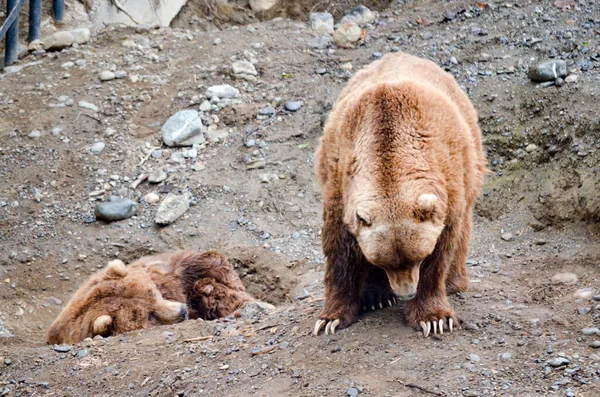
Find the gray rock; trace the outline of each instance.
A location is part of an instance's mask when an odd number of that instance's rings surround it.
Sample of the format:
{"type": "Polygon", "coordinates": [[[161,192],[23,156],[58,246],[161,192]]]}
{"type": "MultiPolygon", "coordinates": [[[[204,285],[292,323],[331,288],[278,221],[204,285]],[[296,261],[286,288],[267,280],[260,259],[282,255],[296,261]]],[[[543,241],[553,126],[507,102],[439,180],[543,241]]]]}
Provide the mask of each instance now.
{"type": "Polygon", "coordinates": [[[514,238],[513,234],[509,232],[506,232],[501,234],[501,239],[505,241],[512,241],[514,238]]]}
{"type": "Polygon", "coordinates": [[[334,30],[334,19],[331,13],[324,12],[320,12],[318,13],[311,13],[309,19],[312,30],[313,30],[320,35],[333,34],[334,30]]]}
{"type": "Polygon", "coordinates": [[[326,34],[314,38],[310,40],[308,44],[310,48],[315,49],[326,49],[329,45],[332,39],[330,35],[326,34]]]}
{"type": "Polygon", "coordinates": [[[254,139],[250,139],[246,141],[245,146],[249,148],[252,147],[253,147],[257,144],[256,143],[254,139]]]}
{"type": "Polygon", "coordinates": [[[118,70],[120,71],[116,71],[115,74],[116,79],[122,79],[126,77],[128,75],[126,71],[118,70]]]}
{"type": "Polygon", "coordinates": [[[212,106],[209,100],[204,100],[200,105],[199,107],[200,111],[205,112],[207,112],[211,110],[212,108],[212,106]]]}
{"type": "Polygon", "coordinates": [[[578,75],[571,74],[566,77],[565,76],[564,82],[567,83],[573,83],[577,81],[578,79],[578,75]]]}
{"type": "Polygon", "coordinates": [[[144,201],[149,204],[153,204],[157,203],[160,199],[159,195],[155,193],[152,192],[147,194],[144,197],[144,201]]]}
{"type": "Polygon", "coordinates": [[[302,105],[300,102],[296,101],[287,101],[284,106],[286,110],[291,111],[289,112],[294,112],[300,109],[302,105]]]}
{"type": "Polygon", "coordinates": [[[103,151],[105,147],[105,143],[103,142],[96,142],[88,148],[88,152],[92,153],[93,154],[99,154],[103,151]]]}
{"type": "Polygon", "coordinates": [[[532,81],[537,82],[544,82],[553,81],[560,77],[567,77],[567,66],[565,61],[561,60],[553,60],[551,61],[547,61],[533,66],[529,69],[528,76],[532,81]]]}
{"type": "Polygon", "coordinates": [[[226,130],[215,130],[213,131],[207,131],[205,134],[208,141],[216,143],[216,142],[220,142],[226,140],[229,136],[229,132],[226,130]]]}
{"type": "Polygon", "coordinates": [[[65,31],[58,31],[52,35],[42,40],[42,44],[45,50],[61,50],[72,45],[76,41],[72,33],[65,31]]]}
{"type": "Polygon", "coordinates": [[[359,25],[364,25],[373,21],[374,17],[373,13],[365,6],[359,5],[351,10],[344,16],[340,22],[340,25],[350,22],[355,23],[359,25]]]}
{"type": "Polygon", "coordinates": [[[191,149],[181,152],[181,155],[184,157],[182,158],[190,159],[194,159],[196,158],[198,153],[197,150],[193,149],[191,149]]]}
{"type": "MultiPolygon", "coordinates": [[[[237,61],[232,64],[232,70],[233,74],[242,74],[255,76],[258,74],[254,66],[251,62],[245,61],[237,61]]],[[[218,95],[216,95],[222,98],[224,97],[218,95]]]]}
{"type": "Polygon", "coordinates": [[[359,393],[359,391],[355,388],[349,388],[347,391],[347,393],[348,397],[357,397],[359,393]]]}
{"type": "Polygon", "coordinates": [[[352,22],[348,22],[343,24],[334,32],[333,37],[334,42],[339,46],[345,48],[352,48],[354,43],[360,40],[362,34],[362,30],[357,24],[352,22]]]}
{"type": "Polygon", "coordinates": [[[507,352],[506,353],[502,353],[501,356],[501,360],[510,360],[512,358],[512,354],[507,352]]]}
{"type": "Polygon", "coordinates": [[[247,170],[258,169],[264,168],[266,166],[266,162],[265,160],[261,158],[262,159],[253,160],[247,163],[246,168],[247,170]]]}
{"type": "Polygon", "coordinates": [[[110,81],[115,79],[116,77],[115,73],[111,72],[113,71],[103,71],[99,76],[100,81],[110,81]]]}
{"type": "Polygon", "coordinates": [[[169,118],[163,126],[161,130],[164,143],[168,146],[191,146],[195,144],[200,144],[205,142],[202,123],[197,110],[184,110],[178,112],[169,118]]]}
{"type": "Polygon", "coordinates": [[[167,179],[167,174],[161,169],[157,169],[155,170],[149,174],[148,178],[148,182],[151,183],[158,183],[162,182],[167,179]]]}
{"type": "Polygon", "coordinates": [[[72,346],[70,345],[54,345],[53,349],[57,352],[64,353],[68,352],[72,350],[72,346]]]}
{"type": "Polygon", "coordinates": [[[315,71],[316,74],[323,75],[327,73],[327,69],[325,68],[316,68],[315,71]]]}
{"type": "Polygon", "coordinates": [[[163,150],[155,150],[151,153],[151,157],[157,159],[162,158],[163,156],[163,150]]]}
{"type": "Polygon", "coordinates": [[[275,110],[273,107],[269,106],[267,107],[266,107],[259,109],[259,115],[264,115],[269,116],[274,115],[276,111],[275,110]]]}
{"type": "Polygon", "coordinates": [[[553,367],[559,367],[568,365],[570,362],[571,361],[566,358],[562,357],[556,357],[547,361],[547,364],[553,367]]]}
{"type": "Polygon", "coordinates": [[[276,308],[274,306],[265,302],[257,301],[251,301],[246,303],[242,306],[241,313],[242,318],[251,318],[255,317],[260,314],[264,313],[268,313],[276,308]]]}
{"type": "Polygon", "coordinates": [[[581,333],[586,336],[591,336],[600,334],[600,329],[599,329],[596,327],[588,327],[590,328],[585,328],[581,330],[581,333]]]}
{"type": "Polygon", "coordinates": [[[230,85],[225,84],[221,85],[213,86],[209,87],[205,93],[206,97],[210,99],[214,97],[217,97],[221,99],[231,99],[235,98],[239,96],[239,91],[235,88],[230,85]]]}
{"type": "Polygon", "coordinates": [[[41,131],[37,130],[32,130],[28,135],[29,138],[35,139],[41,137],[42,134],[41,131]]]}
{"type": "Polygon", "coordinates": [[[0,338],[9,338],[13,337],[13,334],[9,332],[9,331],[5,326],[2,320],[0,320],[0,338]]]}
{"type": "Polygon", "coordinates": [[[593,341],[590,345],[590,347],[597,349],[600,348],[600,340],[595,340],[597,341],[593,341]]]}
{"type": "Polygon", "coordinates": [[[47,303],[51,305],[57,305],[57,306],[62,304],[63,302],[59,299],[52,296],[47,299],[47,303]]]}
{"type": "Polygon", "coordinates": [[[97,220],[102,220],[110,222],[129,218],[135,215],[138,210],[138,205],[135,201],[128,199],[117,199],[117,200],[98,204],[95,209],[95,215],[97,220]]]}
{"type": "Polygon", "coordinates": [[[478,362],[480,361],[480,357],[477,355],[472,353],[468,355],[470,356],[468,357],[471,362],[478,362]]]}
{"type": "Polygon", "coordinates": [[[578,280],[578,276],[576,274],[572,273],[558,273],[553,276],[551,282],[552,280],[552,284],[557,285],[561,284],[568,285],[572,285],[576,284],[578,280]]]}
{"type": "Polygon", "coordinates": [[[98,112],[99,108],[95,105],[91,103],[85,101],[81,101],[78,103],[79,107],[86,109],[91,110],[95,112],[98,112]]]}
{"type": "Polygon", "coordinates": [[[189,201],[187,197],[181,195],[177,195],[173,193],[169,193],[165,199],[163,200],[158,209],[155,218],[156,223],[165,225],[172,223],[189,209],[189,201]]]}

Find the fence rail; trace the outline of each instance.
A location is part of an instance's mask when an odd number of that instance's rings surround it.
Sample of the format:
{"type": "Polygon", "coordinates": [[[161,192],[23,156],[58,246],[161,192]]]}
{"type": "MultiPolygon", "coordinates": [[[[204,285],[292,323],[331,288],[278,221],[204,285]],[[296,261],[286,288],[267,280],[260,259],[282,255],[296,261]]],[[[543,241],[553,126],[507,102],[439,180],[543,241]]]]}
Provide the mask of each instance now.
{"type": "MultiPolygon", "coordinates": [[[[5,66],[11,65],[17,60],[18,52],[19,22],[19,13],[27,0],[7,0],[7,14],[4,22],[0,28],[0,40],[5,37],[5,57],[4,62],[5,66]]],[[[41,27],[42,0],[30,0],[29,13],[29,28],[28,41],[31,42],[40,39],[41,27]]],[[[64,13],[64,0],[53,0],[53,16],[56,24],[62,24],[64,13]]]]}

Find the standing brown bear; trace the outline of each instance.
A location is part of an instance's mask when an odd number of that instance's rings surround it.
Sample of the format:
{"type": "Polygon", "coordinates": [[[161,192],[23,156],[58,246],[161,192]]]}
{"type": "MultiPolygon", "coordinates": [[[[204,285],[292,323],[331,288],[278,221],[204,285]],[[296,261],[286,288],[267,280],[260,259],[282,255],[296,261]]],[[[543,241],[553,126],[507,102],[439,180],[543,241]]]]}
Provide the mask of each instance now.
{"type": "Polygon", "coordinates": [[[480,192],[486,169],[476,111],[453,78],[432,62],[409,55],[398,53],[388,55],[357,73],[342,92],[329,117],[317,154],[316,172],[321,182],[324,208],[323,216],[322,247],[327,258],[325,278],[325,304],[314,329],[315,336],[325,327],[325,334],[333,334],[337,328],[347,327],[357,320],[360,308],[381,308],[399,299],[406,301],[405,312],[411,326],[421,328],[425,336],[452,328],[457,322],[456,314],[447,300],[447,294],[467,290],[469,283],[465,265],[472,225],[473,206],[480,192]]]}

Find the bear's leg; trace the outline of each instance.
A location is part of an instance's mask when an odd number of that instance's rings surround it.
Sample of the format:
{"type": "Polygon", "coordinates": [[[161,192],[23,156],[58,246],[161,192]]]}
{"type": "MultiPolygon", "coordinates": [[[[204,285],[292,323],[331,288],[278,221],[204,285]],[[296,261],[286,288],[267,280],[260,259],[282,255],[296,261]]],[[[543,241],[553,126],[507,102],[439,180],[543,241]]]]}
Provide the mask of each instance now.
{"type": "Polygon", "coordinates": [[[424,335],[428,336],[430,332],[437,333],[443,333],[444,328],[452,330],[457,321],[456,314],[447,300],[446,291],[446,282],[451,258],[452,248],[457,242],[457,228],[448,224],[440,236],[433,253],[422,262],[420,272],[420,277],[415,298],[405,304],[405,312],[410,325],[416,328],[420,327],[423,331],[424,335]]]}
{"type": "Polygon", "coordinates": [[[317,336],[321,329],[325,326],[325,334],[334,334],[336,329],[347,327],[358,319],[361,292],[367,275],[367,263],[355,239],[347,229],[342,220],[342,205],[324,201],[324,221],[322,233],[322,239],[323,251],[327,258],[324,283],[325,287],[325,297],[324,308],[315,325],[313,333],[317,336]]]}
{"type": "Polygon", "coordinates": [[[454,253],[448,273],[446,284],[446,289],[448,294],[452,294],[466,291],[469,286],[469,280],[466,267],[466,261],[469,248],[469,244],[472,226],[472,210],[468,210],[464,219],[461,223],[458,233],[458,241],[454,248],[454,253]]]}
{"type": "Polygon", "coordinates": [[[384,270],[378,267],[368,264],[368,277],[365,283],[361,299],[361,306],[363,311],[380,309],[386,306],[392,306],[396,301],[396,296],[391,287],[387,276],[384,270]]]}

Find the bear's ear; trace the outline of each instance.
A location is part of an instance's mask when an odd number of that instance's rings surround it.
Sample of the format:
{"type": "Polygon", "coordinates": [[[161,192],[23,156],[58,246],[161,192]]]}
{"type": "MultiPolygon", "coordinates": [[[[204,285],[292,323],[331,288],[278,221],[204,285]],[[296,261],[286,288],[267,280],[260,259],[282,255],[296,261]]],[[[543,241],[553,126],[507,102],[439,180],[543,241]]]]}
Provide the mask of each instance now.
{"type": "Polygon", "coordinates": [[[200,289],[201,293],[206,294],[204,295],[209,295],[213,292],[214,288],[215,287],[211,284],[204,284],[200,289]]]}
{"type": "Polygon", "coordinates": [[[434,194],[429,193],[425,193],[420,195],[417,200],[417,207],[415,211],[415,217],[422,221],[426,221],[431,219],[438,201],[438,196],[434,194]]]}
{"type": "Polygon", "coordinates": [[[118,278],[125,277],[127,274],[127,269],[125,265],[122,261],[117,259],[109,262],[106,268],[106,275],[111,278],[118,278]]]}
{"type": "Polygon", "coordinates": [[[93,325],[93,329],[94,335],[108,336],[112,326],[113,320],[110,315],[101,315],[95,319],[93,325]]]}

